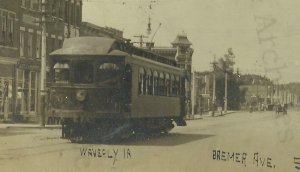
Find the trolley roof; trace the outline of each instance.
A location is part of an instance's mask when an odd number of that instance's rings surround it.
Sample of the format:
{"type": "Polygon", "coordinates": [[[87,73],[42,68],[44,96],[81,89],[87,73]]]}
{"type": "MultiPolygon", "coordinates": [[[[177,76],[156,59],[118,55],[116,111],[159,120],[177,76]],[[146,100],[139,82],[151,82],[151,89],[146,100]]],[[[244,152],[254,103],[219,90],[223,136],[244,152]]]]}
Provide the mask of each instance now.
{"type": "Polygon", "coordinates": [[[177,66],[176,61],[159,55],[147,50],[140,48],[134,46],[119,40],[114,39],[105,37],[77,37],[75,38],[71,38],[65,39],[62,48],[54,51],[50,54],[51,56],[68,55],[76,55],[74,56],[83,55],[117,55],[121,56],[134,55],[169,65],[173,66],[177,66]]]}
{"type": "Polygon", "coordinates": [[[111,38],[101,37],[78,37],[74,38],[69,38],[64,40],[63,47],[51,53],[51,55],[95,55],[108,54],[112,46],[116,40],[111,38]]]}

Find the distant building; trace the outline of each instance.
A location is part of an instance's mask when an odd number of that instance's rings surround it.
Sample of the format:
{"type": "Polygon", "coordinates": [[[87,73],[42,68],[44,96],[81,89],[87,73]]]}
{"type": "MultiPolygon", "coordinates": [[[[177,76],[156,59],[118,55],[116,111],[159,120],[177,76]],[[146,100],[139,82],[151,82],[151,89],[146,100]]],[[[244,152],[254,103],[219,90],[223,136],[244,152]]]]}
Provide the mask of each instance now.
{"type": "Polygon", "coordinates": [[[108,27],[104,27],[98,26],[94,24],[87,22],[82,22],[80,27],[80,31],[79,35],[82,36],[91,36],[108,37],[113,38],[121,40],[126,40],[123,37],[123,31],[114,28],[108,27]]]}
{"type": "Polygon", "coordinates": [[[212,72],[198,72],[194,71],[192,75],[193,80],[192,85],[193,90],[191,91],[193,92],[192,96],[192,103],[194,110],[194,114],[203,114],[201,113],[207,112],[211,110],[212,100],[212,72]]]}
{"type": "Polygon", "coordinates": [[[191,84],[192,80],[191,75],[192,77],[191,65],[192,67],[192,58],[194,50],[191,47],[192,44],[188,39],[186,34],[180,34],[176,36],[175,40],[171,43],[172,47],[155,47],[152,42],[152,44],[148,44],[148,48],[152,51],[158,54],[171,59],[175,59],[179,67],[185,71],[185,86],[186,94],[185,92],[186,98],[187,110],[186,110],[188,115],[191,114],[192,105],[191,104],[192,95],[191,94],[192,85],[191,84]]]}
{"type": "MultiPolygon", "coordinates": [[[[1,26],[0,45],[0,117],[7,119],[19,119],[38,120],[38,101],[40,77],[41,51],[42,44],[41,39],[41,5],[41,0],[2,0],[0,3],[0,22],[1,26]]],[[[79,36],[79,28],[82,16],[82,0],[46,0],[47,21],[46,24],[46,52],[47,56],[51,52],[61,47],[64,39],[70,37],[79,36]]]]}

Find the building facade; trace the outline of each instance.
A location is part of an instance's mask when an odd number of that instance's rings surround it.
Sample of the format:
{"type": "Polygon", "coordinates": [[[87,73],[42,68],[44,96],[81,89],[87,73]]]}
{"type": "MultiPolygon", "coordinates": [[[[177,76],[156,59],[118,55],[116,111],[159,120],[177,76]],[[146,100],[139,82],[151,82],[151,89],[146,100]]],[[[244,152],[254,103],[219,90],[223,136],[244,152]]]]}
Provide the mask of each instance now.
{"type": "Polygon", "coordinates": [[[80,28],[79,36],[94,36],[105,37],[114,38],[120,40],[126,40],[123,37],[123,31],[114,28],[108,27],[104,27],[98,26],[94,24],[87,22],[82,22],[80,28]]]}
{"type": "Polygon", "coordinates": [[[192,74],[192,96],[191,100],[192,106],[192,114],[202,114],[211,110],[212,106],[212,84],[213,76],[212,78],[213,73],[211,72],[198,72],[194,71],[192,74]]]}
{"type": "Polygon", "coordinates": [[[46,57],[53,51],[61,47],[64,39],[70,37],[79,36],[79,28],[82,16],[82,0],[45,0],[45,4],[41,4],[42,0],[1,0],[0,7],[1,16],[0,20],[1,28],[0,51],[0,84],[1,88],[0,103],[0,117],[5,120],[29,120],[33,121],[38,120],[39,95],[40,79],[42,36],[41,24],[42,10],[42,5],[45,5],[45,10],[47,14],[46,23],[46,57]]]}
{"type": "Polygon", "coordinates": [[[176,60],[178,67],[179,67],[185,71],[185,87],[186,107],[186,114],[191,116],[192,112],[192,102],[191,104],[192,98],[192,58],[194,50],[191,46],[192,44],[188,39],[186,34],[180,34],[176,36],[175,40],[171,43],[172,47],[155,47],[152,43],[151,48],[152,46],[151,51],[168,58],[171,58],[176,60]]]}
{"type": "Polygon", "coordinates": [[[14,108],[13,107],[15,100],[16,95],[14,91],[15,85],[15,67],[16,67],[19,55],[18,49],[19,45],[19,33],[18,35],[19,25],[18,19],[19,15],[19,1],[11,1],[7,0],[5,1],[0,1],[0,44],[0,119],[8,119],[13,113],[14,108]]]}

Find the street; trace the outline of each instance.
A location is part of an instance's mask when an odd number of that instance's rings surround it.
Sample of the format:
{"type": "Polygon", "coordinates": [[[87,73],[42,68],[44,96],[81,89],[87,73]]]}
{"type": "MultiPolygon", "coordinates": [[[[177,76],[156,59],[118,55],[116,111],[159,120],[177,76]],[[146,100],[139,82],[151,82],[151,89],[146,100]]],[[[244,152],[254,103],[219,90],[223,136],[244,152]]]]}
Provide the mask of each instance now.
{"type": "Polygon", "coordinates": [[[11,126],[7,128],[4,124],[0,124],[0,171],[13,172],[25,171],[36,172],[47,172],[54,171],[58,172],[97,171],[150,171],[176,171],[180,172],[185,171],[236,171],[280,171],[297,171],[296,167],[300,157],[300,137],[298,133],[300,130],[300,116],[299,111],[293,110],[289,110],[287,115],[280,114],[278,115],[273,112],[237,112],[217,117],[204,117],[201,119],[191,120],[187,121],[187,127],[176,127],[167,135],[145,136],[135,136],[117,143],[109,144],[73,144],[66,140],[60,138],[61,130],[56,128],[48,128],[44,129],[31,127],[24,128],[11,126]]]}

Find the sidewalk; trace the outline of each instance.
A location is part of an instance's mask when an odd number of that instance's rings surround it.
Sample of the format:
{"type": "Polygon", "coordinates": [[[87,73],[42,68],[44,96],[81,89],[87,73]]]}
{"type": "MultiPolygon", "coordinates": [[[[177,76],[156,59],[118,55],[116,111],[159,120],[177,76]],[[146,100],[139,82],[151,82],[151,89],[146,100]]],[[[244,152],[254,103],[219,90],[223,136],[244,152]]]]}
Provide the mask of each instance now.
{"type": "Polygon", "coordinates": [[[39,124],[29,124],[25,123],[27,124],[23,123],[0,123],[0,127],[1,129],[8,128],[31,128],[46,129],[60,129],[61,127],[61,125],[45,125],[45,127],[43,127],[39,124]]]}

